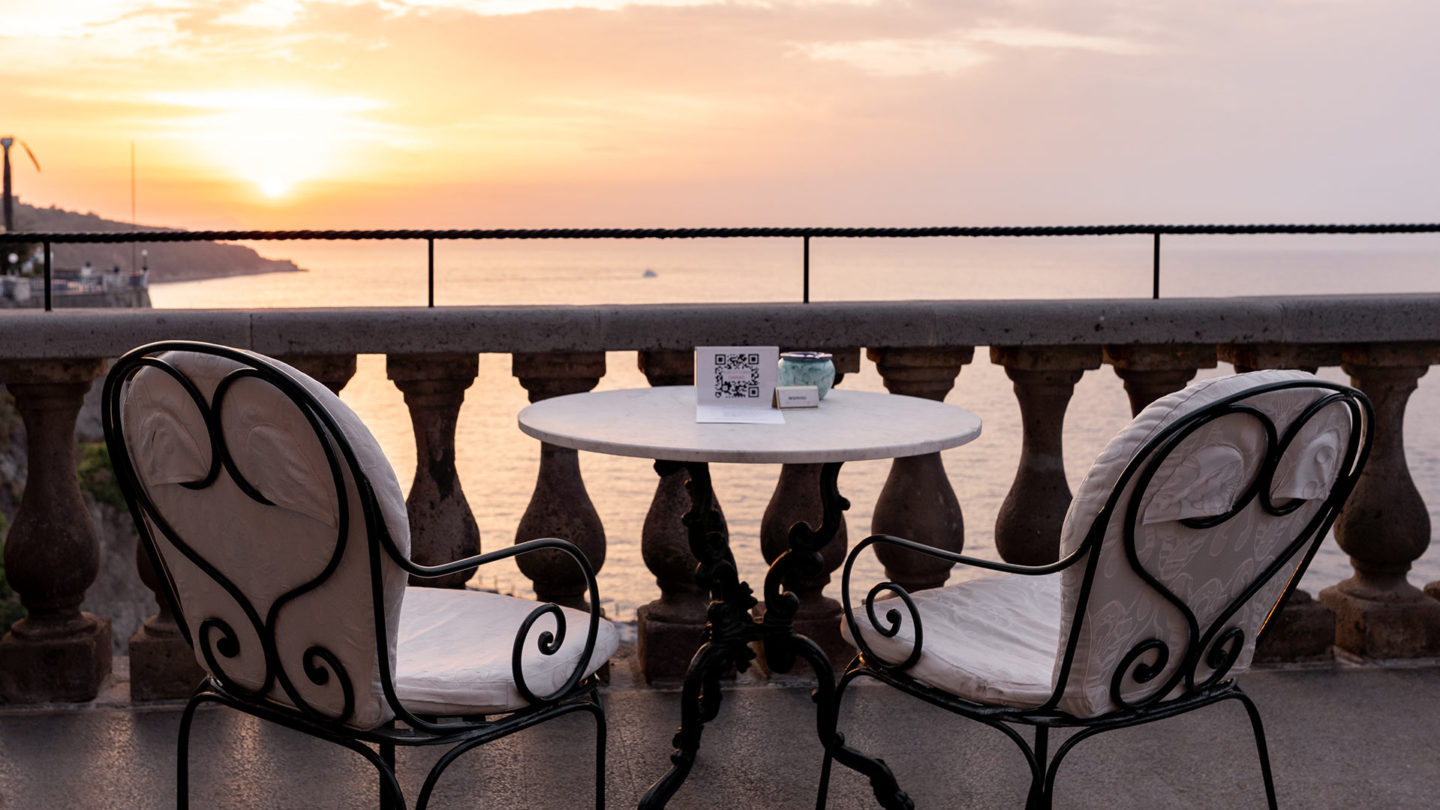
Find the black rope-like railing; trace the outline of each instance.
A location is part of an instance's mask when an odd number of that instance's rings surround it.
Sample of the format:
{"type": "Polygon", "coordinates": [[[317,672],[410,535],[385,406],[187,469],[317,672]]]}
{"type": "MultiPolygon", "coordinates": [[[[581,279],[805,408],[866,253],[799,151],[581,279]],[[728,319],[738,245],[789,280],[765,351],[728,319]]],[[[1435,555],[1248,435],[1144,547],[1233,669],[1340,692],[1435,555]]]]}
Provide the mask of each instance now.
{"type": "Polygon", "coordinates": [[[917,227],[764,227],[477,229],[295,230],[141,230],[102,232],[0,232],[0,245],[42,243],[45,255],[45,309],[51,310],[51,244],[225,241],[300,241],[423,240],[427,242],[429,306],[434,307],[434,241],[439,240],[537,240],[798,238],[803,240],[803,301],[809,302],[809,260],[811,238],[855,239],[866,238],[1007,237],[1045,237],[1149,235],[1153,237],[1153,298],[1159,298],[1161,236],[1166,235],[1286,235],[1440,233],[1440,223],[1400,223],[1396,224],[1270,224],[1180,225],[1141,224],[1088,226],[939,226],[917,227]]]}

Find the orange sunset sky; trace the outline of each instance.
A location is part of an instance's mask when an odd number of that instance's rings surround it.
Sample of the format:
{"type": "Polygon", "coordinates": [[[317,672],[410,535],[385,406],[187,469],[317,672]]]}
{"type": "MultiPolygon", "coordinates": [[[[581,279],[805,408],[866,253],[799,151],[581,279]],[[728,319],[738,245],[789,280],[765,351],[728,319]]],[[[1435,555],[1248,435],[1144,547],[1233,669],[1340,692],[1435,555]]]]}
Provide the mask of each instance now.
{"type": "Polygon", "coordinates": [[[16,192],[24,201],[130,219],[132,143],[139,222],[197,228],[1034,224],[1146,222],[1434,222],[1440,214],[1440,107],[1433,99],[1440,74],[1440,4],[1427,0],[282,0],[0,0],[0,133],[21,137],[40,160],[40,173],[18,147],[12,154],[16,192]]]}

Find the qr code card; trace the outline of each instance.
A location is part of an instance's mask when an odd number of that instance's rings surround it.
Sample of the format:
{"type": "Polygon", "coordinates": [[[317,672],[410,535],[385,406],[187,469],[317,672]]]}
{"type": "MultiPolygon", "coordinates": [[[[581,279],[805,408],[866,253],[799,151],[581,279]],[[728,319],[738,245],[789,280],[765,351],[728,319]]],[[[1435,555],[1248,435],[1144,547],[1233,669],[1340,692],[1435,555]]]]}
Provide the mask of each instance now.
{"type": "Polygon", "coordinates": [[[697,406],[755,407],[769,409],[772,404],[777,377],[778,347],[726,346],[722,347],[697,347],[696,352],[696,380],[697,406]]]}

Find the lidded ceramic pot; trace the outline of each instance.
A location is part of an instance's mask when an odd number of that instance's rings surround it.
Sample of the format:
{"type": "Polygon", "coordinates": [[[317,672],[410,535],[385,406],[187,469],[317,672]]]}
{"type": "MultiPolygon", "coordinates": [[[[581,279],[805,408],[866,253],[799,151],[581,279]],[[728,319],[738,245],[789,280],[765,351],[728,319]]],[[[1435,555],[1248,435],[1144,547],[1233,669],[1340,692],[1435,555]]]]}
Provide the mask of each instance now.
{"type": "Polygon", "coordinates": [[[826,352],[806,351],[791,351],[780,354],[777,384],[781,386],[816,386],[820,399],[824,398],[833,385],[835,374],[832,355],[826,352]]]}

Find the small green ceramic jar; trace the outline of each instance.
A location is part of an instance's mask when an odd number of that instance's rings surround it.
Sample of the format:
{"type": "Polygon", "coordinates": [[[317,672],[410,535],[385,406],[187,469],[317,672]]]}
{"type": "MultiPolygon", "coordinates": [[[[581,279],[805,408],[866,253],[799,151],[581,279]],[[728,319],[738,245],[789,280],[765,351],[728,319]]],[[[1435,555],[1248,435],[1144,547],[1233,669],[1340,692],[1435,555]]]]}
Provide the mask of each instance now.
{"type": "Polygon", "coordinates": [[[835,372],[832,355],[824,352],[806,351],[794,351],[781,353],[778,368],[778,386],[815,386],[822,400],[833,386],[835,372]]]}

